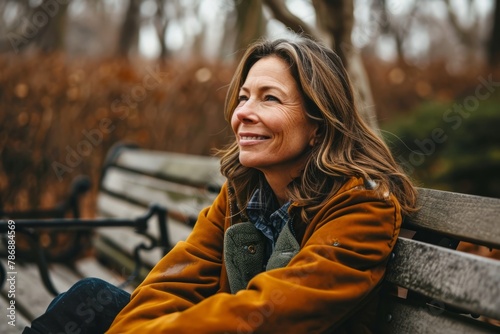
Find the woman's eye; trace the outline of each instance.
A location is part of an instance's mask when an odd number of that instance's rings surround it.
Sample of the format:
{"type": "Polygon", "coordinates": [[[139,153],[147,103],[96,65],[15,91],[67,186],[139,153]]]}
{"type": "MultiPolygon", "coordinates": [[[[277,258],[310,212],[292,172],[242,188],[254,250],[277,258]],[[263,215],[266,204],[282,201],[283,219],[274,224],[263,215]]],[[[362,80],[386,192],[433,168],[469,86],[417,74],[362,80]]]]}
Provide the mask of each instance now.
{"type": "Polygon", "coordinates": [[[272,95],[266,95],[264,99],[265,101],[269,101],[280,102],[280,100],[276,97],[272,95]]]}
{"type": "Polygon", "coordinates": [[[248,100],[248,97],[244,95],[240,95],[238,98],[239,105],[240,104],[248,100]]]}

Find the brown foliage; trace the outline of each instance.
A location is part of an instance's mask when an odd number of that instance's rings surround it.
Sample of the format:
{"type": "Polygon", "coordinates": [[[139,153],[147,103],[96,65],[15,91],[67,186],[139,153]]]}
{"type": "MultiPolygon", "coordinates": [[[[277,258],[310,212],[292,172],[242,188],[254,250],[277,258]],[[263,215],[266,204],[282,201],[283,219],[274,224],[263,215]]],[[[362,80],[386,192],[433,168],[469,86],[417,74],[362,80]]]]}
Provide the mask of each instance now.
{"type": "MultiPolygon", "coordinates": [[[[63,53],[22,58],[4,55],[0,59],[0,153],[0,208],[7,210],[24,210],[30,208],[52,206],[64,197],[72,178],[80,174],[90,175],[95,191],[104,157],[110,146],[119,141],[132,141],[144,148],[208,155],[214,147],[220,147],[228,141],[228,130],[223,117],[223,107],[226,88],[232,73],[231,66],[195,61],[184,63],[148,63],[144,61],[131,62],[123,59],[68,59],[63,53]]],[[[92,214],[92,203],[84,215],[92,214]]]]}
{"type": "Polygon", "coordinates": [[[479,83],[478,77],[492,74],[500,74],[498,69],[490,69],[477,65],[473,65],[455,72],[448,70],[450,61],[444,60],[436,61],[424,67],[420,67],[403,62],[389,63],[373,57],[365,56],[364,63],[369,77],[377,111],[378,119],[382,123],[397,115],[403,115],[411,113],[418,104],[430,100],[444,102],[449,102],[472,93],[479,83]]]}

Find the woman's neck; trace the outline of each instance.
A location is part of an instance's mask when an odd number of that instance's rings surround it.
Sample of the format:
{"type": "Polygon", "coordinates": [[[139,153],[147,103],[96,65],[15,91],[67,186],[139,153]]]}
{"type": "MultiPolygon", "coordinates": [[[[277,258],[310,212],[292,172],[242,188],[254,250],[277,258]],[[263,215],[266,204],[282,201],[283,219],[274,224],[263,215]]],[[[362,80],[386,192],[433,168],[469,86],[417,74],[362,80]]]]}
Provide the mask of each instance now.
{"type": "Polygon", "coordinates": [[[290,177],[283,177],[283,175],[268,175],[264,173],[265,178],[267,182],[272,190],[281,207],[283,205],[289,201],[287,194],[287,187],[289,183],[294,179],[290,177]]]}

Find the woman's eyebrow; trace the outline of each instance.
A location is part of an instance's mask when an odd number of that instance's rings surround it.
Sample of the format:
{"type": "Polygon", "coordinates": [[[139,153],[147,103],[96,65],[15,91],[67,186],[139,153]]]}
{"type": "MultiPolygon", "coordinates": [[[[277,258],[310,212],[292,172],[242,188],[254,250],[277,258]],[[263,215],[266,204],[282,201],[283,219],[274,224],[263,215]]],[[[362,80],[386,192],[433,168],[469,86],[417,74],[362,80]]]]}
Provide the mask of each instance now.
{"type": "MultiPolygon", "coordinates": [[[[264,85],[266,86],[262,86],[258,87],[258,91],[261,92],[263,92],[271,90],[276,90],[283,94],[287,94],[287,92],[280,87],[276,85],[264,85]]],[[[240,93],[242,91],[246,93],[249,93],[250,89],[244,86],[243,85],[240,89],[240,93]]]]}

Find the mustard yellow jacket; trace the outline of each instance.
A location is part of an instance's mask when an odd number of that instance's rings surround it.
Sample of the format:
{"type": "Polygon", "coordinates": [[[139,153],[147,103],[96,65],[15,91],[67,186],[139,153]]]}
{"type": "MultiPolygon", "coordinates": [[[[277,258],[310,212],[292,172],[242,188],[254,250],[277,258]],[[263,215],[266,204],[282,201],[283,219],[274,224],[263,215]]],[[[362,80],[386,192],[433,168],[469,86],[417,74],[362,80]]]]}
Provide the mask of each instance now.
{"type": "Polygon", "coordinates": [[[157,264],[144,281],[132,294],[130,302],[118,315],[107,333],[295,333],[372,333],[378,297],[378,288],[384,274],[387,261],[398,236],[402,219],[399,204],[393,195],[365,187],[363,180],[354,178],[346,182],[333,198],[317,214],[308,225],[296,226],[300,250],[285,267],[262,272],[252,278],[245,289],[231,295],[223,254],[224,233],[234,222],[231,217],[226,184],[222,189],[212,206],[202,211],[192,232],[185,242],[180,242],[157,264]]]}

